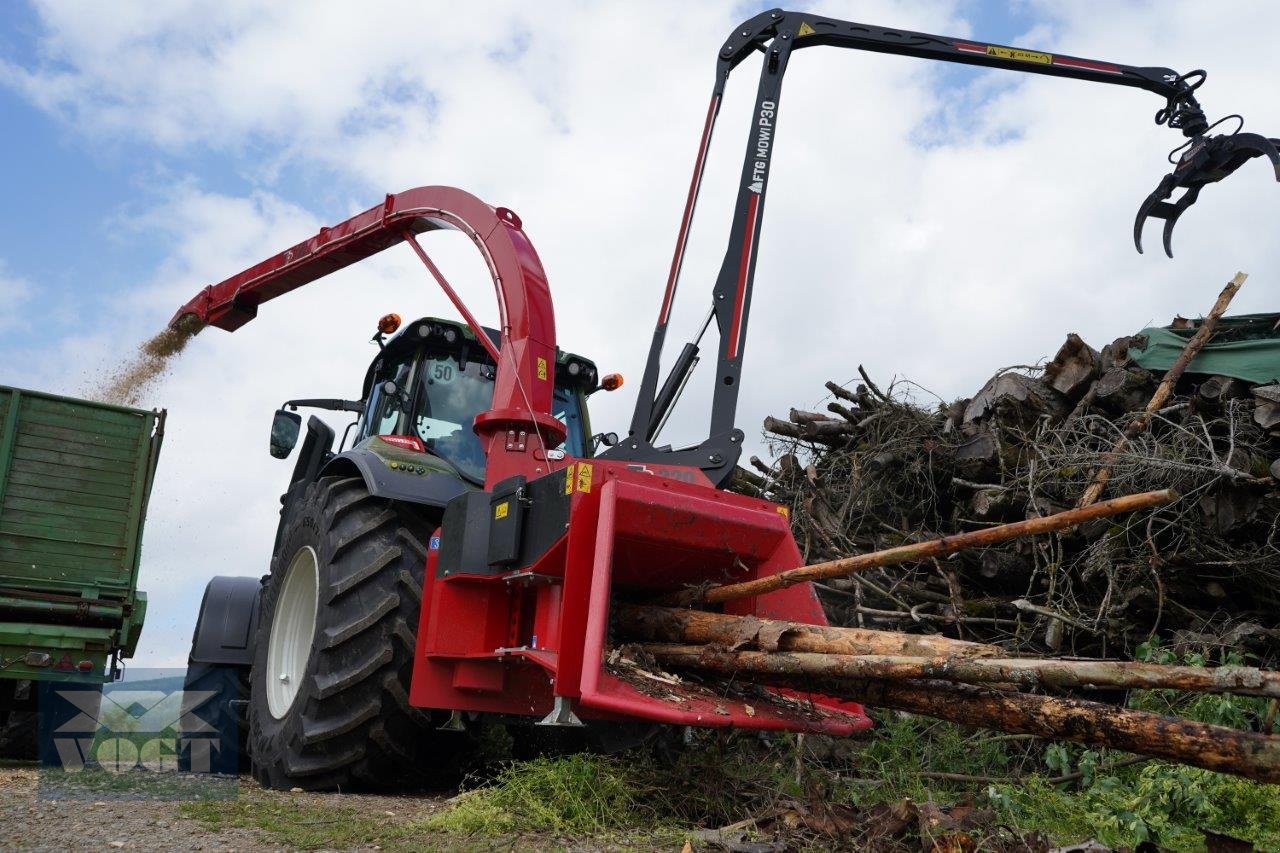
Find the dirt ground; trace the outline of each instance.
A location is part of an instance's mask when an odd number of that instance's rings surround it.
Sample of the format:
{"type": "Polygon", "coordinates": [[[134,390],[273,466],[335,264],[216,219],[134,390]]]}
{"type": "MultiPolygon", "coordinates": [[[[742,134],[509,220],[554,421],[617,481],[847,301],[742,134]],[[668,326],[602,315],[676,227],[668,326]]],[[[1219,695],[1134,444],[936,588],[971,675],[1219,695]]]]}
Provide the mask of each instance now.
{"type": "MultiPolygon", "coordinates": [[[[216,828],[184,815],[182,802],[113,799],[95,800],[55,800],[38,797],[38,772],[34,765],[0,764],[0,849],[49,850],[148,850],[257,851],[296,849],[287,836],[257,828],[223,825],[216,828]]],[[[297,812],[324,812],[327,806],[339,806],[345,815],[352,810],[390,825],[418,820],[441,806],[442,798],[321,794],[264,791],[247,777],[241,779],[238,802],[227,801],[227,813],[232,814],[248,800],[267,806],[296,805],[297,812]]],[[[381,849],[372,843],[344,847],[348,849],[381,849]]],[[[456,846],[447,838],[437,842],[443,850],[456,846]]],[[[430,847],[434,840],[421,839],[430,847]]]]}

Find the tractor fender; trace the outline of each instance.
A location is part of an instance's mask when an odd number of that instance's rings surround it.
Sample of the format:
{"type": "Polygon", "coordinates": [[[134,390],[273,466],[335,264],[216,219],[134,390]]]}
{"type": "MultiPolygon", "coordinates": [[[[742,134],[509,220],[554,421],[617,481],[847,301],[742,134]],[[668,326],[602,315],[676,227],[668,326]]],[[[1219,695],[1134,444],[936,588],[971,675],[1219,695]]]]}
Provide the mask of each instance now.
{"type": "Polygon", "coordinates": [[[360,475],[371,495],[379,497],[442,509],[455,497],[473,489],[459,477],[448,473],[434,472],[422,474],[393,470],[376,454],[364,447],[356,447],[335,455],[326,462],[319,475],[360,475]]]}
{"type": "Polygon", "coordinates": [[[190,662],[218,665],[248,666],[252,664],[262,586],[261,579],[256,577],[218,576],[211,579],[205,589],[192,642],[190,662]]]}

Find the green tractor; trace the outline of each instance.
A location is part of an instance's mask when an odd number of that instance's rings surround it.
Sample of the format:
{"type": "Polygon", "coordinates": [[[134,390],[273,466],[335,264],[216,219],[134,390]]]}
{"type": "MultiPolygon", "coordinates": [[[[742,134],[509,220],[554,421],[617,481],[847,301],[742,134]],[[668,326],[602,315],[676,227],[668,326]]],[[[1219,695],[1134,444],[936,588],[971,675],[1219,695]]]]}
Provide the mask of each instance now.
{"type": "MultiPolygon", "coordinates": [[[[484,486],[485,453],[470,424],[491,405],[496,366],[489,352],[465,324],[428,317],[401,326],[395,314],[386,316],[373,339],[380,348],[365,375],[360,399],[298,399],[286,401],[273,417],[269,452],[283,460],[302,442],[284,496],[269,574],[263,577],[214,577],[206,587],[187,668],[185,719],[210,724],[221,734],[210,750],[210,769],[236,773],[252,764],[259,780],[272,787],[379,787],[440,780],[469,748],[466,735],[437,729],[451,721],[410,706],[407,700],[429,536],[440,524],[446,505],[460,494],[484,486]],[[340,438],[327,423],[312,415],[302,429],[301,407],[356,414],[340,438]]],[[[563,351],[556,358],[553,414],[566,425],[568,438],[550,453],[589,458],[597,448],[617,442],[616,435],[592,435],[586,399],[598,389],[618,387],[621,377],[600,377],[592,361],[563,351]]],[[[189,749],[179,758],[182,766],[197,768],[196,752],[189,749]]]]}

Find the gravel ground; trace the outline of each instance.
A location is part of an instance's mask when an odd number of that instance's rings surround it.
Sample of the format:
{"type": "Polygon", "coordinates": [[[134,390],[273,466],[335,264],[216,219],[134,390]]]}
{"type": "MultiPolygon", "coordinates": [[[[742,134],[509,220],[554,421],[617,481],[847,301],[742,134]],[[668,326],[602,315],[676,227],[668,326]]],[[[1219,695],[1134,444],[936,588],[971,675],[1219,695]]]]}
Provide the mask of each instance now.
{"type": "MultiPolygon", "coordinates": [[[[180,815],[181,802],[110,799],[97,800],[77,799],[52,800],[38,797],[38,770],[32,765],[0,763],[0,849],[49,850],[145,850],[260,851],[289,849],[286,845],[269,833],[256,829],[229,827],[215,830],[180,815]]],[[[439,807],[440,800],[432,797],[406,797],[262,791],[248,776],[240,780],[240,797],[266,803],[286,799],[300,807],[321,808],[334,804],[379,817],[389,823],[419,818],[439,807]]]]}
{"type": "Polygon", "coordinates": [[[179,802],[168,801],[106,800],[48,800],[37,797],[38,771],[34,766],[0,766],[0,847],[8,849],[55,850],[159,850],[178,849],[201,850],[278,850],[258,831],[230,828],[214,833],[178,815],[179,802]]]}

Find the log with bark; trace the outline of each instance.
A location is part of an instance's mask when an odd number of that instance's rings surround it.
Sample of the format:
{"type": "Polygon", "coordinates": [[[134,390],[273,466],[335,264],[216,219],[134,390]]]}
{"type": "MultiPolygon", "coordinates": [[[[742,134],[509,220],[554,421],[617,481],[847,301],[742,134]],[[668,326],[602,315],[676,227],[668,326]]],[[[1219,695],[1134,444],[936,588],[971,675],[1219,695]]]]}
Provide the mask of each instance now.
{"type": "Polygon", "coordinates": [[[807,656],[816,660],[811,664],[790,653],[736,652],[706,647],[669,649],[646,647],[660,663],[818,693],[826,696],[863,702],[873,707],[911,712],[973,727],[1122,750],[1265,782],[1280,783],[1280,738],[1085,700],[1028,694],[935,680],[847,677],[840,662],[823,655],[807,656]]]}
{"type": "Polygon", "coordinates": [[[927,541],[792,569],[749,581],[686,591],[669,598],[673,604],[717,603],[763,594],[805,582],[850,575],[865,570],[938,557],[964,550],[988,546],[1022,537],[1064,530],[1094,520],[1142,509],[1167,505],[1178,497],[1174,491],[1166,489],[1121,497],[1086,507],[927,541]]]}

